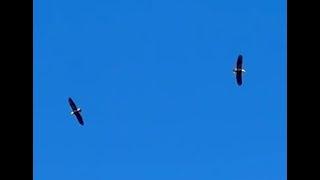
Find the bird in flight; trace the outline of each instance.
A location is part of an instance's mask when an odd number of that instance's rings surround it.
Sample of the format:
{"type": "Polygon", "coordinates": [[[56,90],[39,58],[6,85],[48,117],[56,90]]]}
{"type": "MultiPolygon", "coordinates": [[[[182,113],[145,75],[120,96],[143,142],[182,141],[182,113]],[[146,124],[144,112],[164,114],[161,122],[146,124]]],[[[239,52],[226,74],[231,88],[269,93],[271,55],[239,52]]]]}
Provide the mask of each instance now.
{"type": "Polygon", "coordinates": [[[71,110],[71,115],[75,115],[78,121],[81,125],[84,125],[84,122],[80,113],[82,111],[80,110],[82,109],[78,108],[77,107],[72,99],[69,97],[68,100],[70,107],[71,105],[72,112],[71,110]]]}
{"type": "Polygon", "coordinates": [[[242,84],[242,74],[246,72],[242,67],[243,63],[243,56],[241,55],[239,55],[237,59],[236,66],[237,67],[233,69],[233,71],[236,75],[236,80],[238,85],[241,86],[242,84]]]}

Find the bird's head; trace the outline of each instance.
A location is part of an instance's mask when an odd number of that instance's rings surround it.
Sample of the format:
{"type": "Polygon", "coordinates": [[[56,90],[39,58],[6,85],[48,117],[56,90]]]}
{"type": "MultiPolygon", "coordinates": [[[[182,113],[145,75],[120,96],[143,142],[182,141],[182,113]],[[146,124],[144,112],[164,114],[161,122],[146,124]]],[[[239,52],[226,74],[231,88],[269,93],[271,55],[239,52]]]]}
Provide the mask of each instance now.
{"type": "Polygon", "coordinates": [[[234,74],[235,72],[236,74],[237,69],[235,68],[232,70],[234,74]]]}

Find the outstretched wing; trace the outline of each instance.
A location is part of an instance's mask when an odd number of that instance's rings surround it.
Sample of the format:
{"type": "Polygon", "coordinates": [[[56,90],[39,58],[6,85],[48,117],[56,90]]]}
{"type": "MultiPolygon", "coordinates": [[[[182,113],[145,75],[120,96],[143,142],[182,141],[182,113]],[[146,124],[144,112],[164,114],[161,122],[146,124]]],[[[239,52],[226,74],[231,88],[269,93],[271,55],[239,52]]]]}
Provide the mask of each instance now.
{"type": "Polygon", "coordinates": [[[81,125],[84,125],[84,122],[80,113],[78,112],[76,112],[75,115],[78,121],[81,125]]]}
{"type": "Polygon", "coordinates": [[[237,68],[238,69],[242,69],[243,59],[242,55],[239,55],[237,59],[237,66],[236,64],[237,68]]]}
{"type": "Polygon", "coordinates": [[[240,71],[239,70],[236,74],[236,79],[237,83],[239,86],[242,85],[242,72],[240,71]]]}
{"type": "Polygon", "coordinates": [[[72,109],[73,110],[77,110],[77,108],[73,100],[69,97],[68,101],[72,109]]]}

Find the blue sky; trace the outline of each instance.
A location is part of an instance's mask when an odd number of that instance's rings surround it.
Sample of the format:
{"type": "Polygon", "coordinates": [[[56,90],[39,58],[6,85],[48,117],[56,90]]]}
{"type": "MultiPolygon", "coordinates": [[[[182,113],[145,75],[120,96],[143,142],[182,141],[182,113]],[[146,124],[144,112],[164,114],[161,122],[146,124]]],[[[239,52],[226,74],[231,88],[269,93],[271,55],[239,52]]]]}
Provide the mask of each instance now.
{"type": "Polygon", "coordinates": [[[204,0],[34,0],[34,142],[33,146],[34,180],[126,180],[130,179],[149,180],[192,180],[196,179],[207,180],[283,180],[287,179],[286,172],[286,131],[287,110],[286,101],[286,61],[286,1],[272,0],[255,1],[251,0],[224,0],[218,1],[204,0]],[[232,71],[239,53],[243,54],[245,73],[243,86],[237,86],[232,71]],[[72,97],[81,109],[86,126],[80,126],[74,117],[69,114],[71,110],[67,102],[67,97],[72,97]]]}

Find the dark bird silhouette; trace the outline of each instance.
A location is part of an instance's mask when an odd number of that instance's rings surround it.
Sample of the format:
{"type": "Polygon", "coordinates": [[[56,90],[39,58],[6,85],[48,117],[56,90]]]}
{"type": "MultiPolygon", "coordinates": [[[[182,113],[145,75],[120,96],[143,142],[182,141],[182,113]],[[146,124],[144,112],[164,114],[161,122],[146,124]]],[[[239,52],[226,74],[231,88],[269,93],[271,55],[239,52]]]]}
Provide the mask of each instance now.
{"type": "Polygon", "coordinates": [[[78,108],[77,107],[72,99],[69,97],[68,99],[69,105],[70,105],[72,110],[71,115],[75,115],[78,121],[81,125],[84,125],[84,122],[82,117],[80,113],[82,111],[80,110],[82,109],[78,108]]]}
{"type": "Polygon", "coordinates": [[[241,55],[239,55],[237,59],[236,66],[237,67],[233,69],[233,71],[236,75],[236,81],[239,86],[243,85],[242,84],[242,74],[246,72],[242,67],[243,65],[243,56],[241,55]]]}

